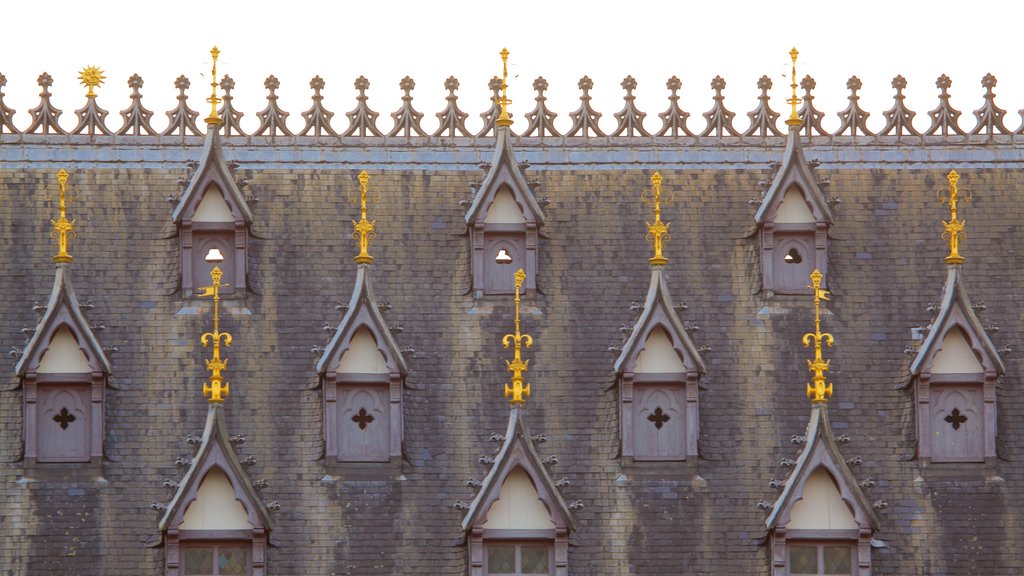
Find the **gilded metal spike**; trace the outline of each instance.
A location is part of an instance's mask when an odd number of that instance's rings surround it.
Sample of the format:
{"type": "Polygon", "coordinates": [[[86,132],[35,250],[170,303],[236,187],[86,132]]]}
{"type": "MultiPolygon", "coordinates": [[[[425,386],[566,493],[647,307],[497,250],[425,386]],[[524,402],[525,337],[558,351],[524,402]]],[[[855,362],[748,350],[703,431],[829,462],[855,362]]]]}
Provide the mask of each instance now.
{"type": "Polygon", "coordinates": [[[815,360],[807,360],[808,370],[814,373],[813,384],[807,384],[807,395],[814,402],[827,402],[832,394],[832,383],[826,383],[825,372],[829,371],[830,361],[822,359],[822,341],[830,348],[834,343],[833,336],[828,333],[822,333],[820,329],[820,304],[822,300],[828,301],[828,291],[821,288],[822,273],[816,268],[810,275],[812,285],[807,288],[812,288],[814,293],[815,315],[815,332],[803,335],[803,346],[808,347],[813,338],[815,349],[815,360]]]}
{"type": "Polygon", "coordinates": [[[96,96],[94,89],[102,84],[106,77],[103,74],[103,70],[95,66],[88,66],[82,69],[79,76],[81,84],[88,87],[87,98],[95,98],[96,96]]]}
{"type": "Polygon", "coordinates": [[[499,117],[495,123],[499,126],[510,126],[512,122],[508,114],[507,108],[511,101],[507,96],[507,78],[508,74],[507,67],[507,61],[510,53],[506,47],[500,53],[503,63],[503,71],[501,88],[502,94],[500,99],[501,105],[501,112],[499,117]]]}
{"type": "Polygon", "coordinates": [[[791,82],[791,89],[792,91],[791,98],[786,101],[791,105],[791,116],[786,120],[786,124],[792,126],[802,126],[802,120],[798,114],[797,107],[802,101],[797,96],[796,67],[797,58],[799,53],[795,47],[789,52],[792,61],[791,82]]]}
{"type": "Polygon", "coordinates": [[[75,220],[68,220],[66,216],[67,203],[71,201],[67,194],[67,188],[68,172],[62,168],[57,174],[59,186],[59,216],[57,220],[51,220],[52,230],[50,236],[58,241],[58,253],[52,258],[55,263],[69,263],[73,261],[73,257],[68,252],[68,241],[76,237],[76,233],[74,229],[75,220]]]}
{"type": "Polygon", "coordinates": [[[217,106],[223,100],[218,97],[217,88],[217,73],[216,66],[220,51],[215,45],[210,52],[212,57],[211,86],[211,97],[206,100],[211,104],[211,110],[210,115],[205,120],[208,125],[219,125],[223,122],[218,113],[217,106]]]}
{"type": "Polygon", "coordinates": [[[653,191],[650,199],[644,199],[645,204],[653,205],[655,218],[653,223],[647,223],[648,234],[647,235],[647,240],[653,242],[654,256],[649,259],[649,263],[653,265],[663,265],[667,263],[667,258],[664,257],[662,252],[663,246],[663,241],[671,239],[668,233],[670,224],[662,222],[661,217],[661,212],[662,192],[661,187],[663,179],[659,172],[656,172],[652,175],[651,180],[653,191]]]}
{"type": "Polygon", "coordinates": [[[204,360],[206,367],[211,373],[210,382],[203,384],[203,394],[210,404],[223,403],[230,391],[230,384],[223,379],[222,371],[226,370],[228,359],[220,357],[220,348],[222,339],[224,346],[231,346],[232,338],[230,333],[219,331],[219,290],[229,285],[220,283],[223,273],[217,265],[210,271],[212,286],[202,287],[197,289],[196,295],[200,297],[212,296],[214,301],[214,327],[212,332],[207,332],[201,335],[200,342],[205,349],[212,341],[212,358],[204,360]]]}
{"type": "Polygon", "coordinates": [[[360,264],[368,264],[372,263],[374,259],[368,252],[369,241],[375,238],[375,220],[370,222],[367,218],[367,200],[368,184],[369,176],[365,170],[360,173],[358,177],[360,184],[361,218],[358,222],[352,221],[354,228],[352,238],[359,241],[360,252],[353,260],[360,264]]]}
{"type": "Polygon", "coordinates": [[[959,253],[959,242],[966,238],[965,221],[958,218],[958,201],[969,202],[972,196],[959,197],[958,183],[959,175],[955,170],[951,170],[947,176],[950,186],[949,196],[945,198],[940,196],[942,202],[949,205],[951,214],[949,222],[943,221],[944,229],[943,236],[948,242],[950,252],[944,259],[947,264],[961,265],[965,260],[959,253]]]}
{"type": "Polygon", "coordinates": [[[520,332],[520,290],[526,277],[525,271],[521,268],[514,273],[515,285],[515,317],[514,324],[515,330],[514,334],[506,334],[502,340],[503,345],[507,350],[514,342],[514,357],[512,361],[506,360],[507,370],[512,373],[512,385],[504,384],[505,398],[510,398],[509,402],[513,405],[523,405],[530,396],[530,383],[524,383],[523,373],[528,369],[529,360],[522,360],[521,353],[523,344],[528,348],[532,346],[533,340],[531,336],[520,332]]]}

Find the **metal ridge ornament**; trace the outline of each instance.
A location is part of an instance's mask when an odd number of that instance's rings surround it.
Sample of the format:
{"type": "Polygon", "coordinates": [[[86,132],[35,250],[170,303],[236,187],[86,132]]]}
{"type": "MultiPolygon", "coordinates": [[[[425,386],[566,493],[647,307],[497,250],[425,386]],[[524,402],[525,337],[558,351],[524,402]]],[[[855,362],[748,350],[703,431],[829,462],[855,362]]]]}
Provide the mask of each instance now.
{"type": "Polygon", "coordinates": [[[79,78],[82,84],[83,85],[88,87],[87,98],[95,98],[96,96],[94,89],[102,84],[106,77],[103,74],[103,70],[95,66],[87,66],[80,71],[79,78]]]}
{"type": "Polygon", "coordinates": [[[807,288],[812,288],[814,293],[815,317],[815,332],[803,335],[803,345],[808,348],[813,338],[815,349],[815,360],[807,360],[808,370],[814,373],[813,384],[807,384],[807,396],[814,402],[818,403],[827,402],[832,394],[833,388],[831,383],[826,383],[825,372],[829,371],[830,361],[822,359],[822,341],[829,347],[833,346],[834,340],[832,335],[828,333],[822,333],[820,329],[820,302],[824,300],[828,301],[828,291],[820,288],[822,276],[820,270],[816,269],[810,275],[812,285],[807,288]]]}
{"type": "Polygon", "coordinates": [[[646,190],[641,200],[648,205],[653,205],[655,218],[653,223],[646,223],[648,231],[647,239],[653,243],[654,256],[649,259],[649,263],[653,265],[665,265],[668,260],[662,255],[663,241],[671,239],[668,233],[670,224],[661,221],[661,208],[662,194],[661,187],[663,179],[659,172],[655,172],[651,177],[652,188],[653,188],[651,197],[646,197],[646,190]]]}
{"type": "Polygon", "coordinates": [[[524,383],[523,373],[528,369],[529,360],[522,360],[521,355],[522,346],[529,348],[534,343],[531,335],[520,333],[520,290],[526,277],[525,271],[521,268],[514,273],[515,285],[515,317],[514,322],[515,330],[514,334],[506,334],[502,340],[503,345],[507,350],[514,342],[514,357],[512,361],[506,360],[507,370],[513,374],[511,387],[506,383],[504,387],[505,396],[513,406],[525,404],[530,395],[530,383],[524,383]]]}
{"type": "Polygon", "coordinates": [[[501,108],[501,113],[495,124],[499,126],[509,127],[513,122],[509,117],[507,108],[511,101],[507,96],[507,78],[508,74],[507,67],[507,61],[510,53],[507,48],[503,48],[500,54],[502,58],[503,66],[503,72],[501,86],[502,94],[500,98],[501,108]]]}
{"type": "Polygon", "coordinates": [[[966,238],[965,221],[958,218],[958,201],[969,202],[973,196],[959,197],[958,183],[959,175],[955,170],[951,170],[947,176],[950,186],[949,197],[940,197],[940,201],[950,206],[950,221],[943,221],[944,230],[943,238],[948,240],[950,253],[944,259],[947,264],[956,265],[962,264],[965,260],[959,253],[959,242],[966,238]]]}
{"type": "Polygon", "coordinates": [[[365,170],[360,172],[358,177],[360,185],[360,192],[361,218],[358,222],[352,221],[354,228],[352,238],[359,241],[360,252],[354,259],[355,262],[361,264],[370,264],[375,260],[368,252],[369,241],[375,238],[375,220],[371,221],[367,219],[367,204],[368,182],[369,178],[368,174],[365,170]]]}
{"type": "Polygon", "coordinates": [[[230,384],[224,380],[222,373],[227,367],[227,358],[221,358],[220,353],[221,340],[223,339],[224,346],[231,346],[232,338],[230,333],[219,331],[219,289],[229,285],[220,283],[223,274],[219,266],[214,266],[210,273],[213,284],[210,286],[198,288],[196,295],[200,297],[212,296],[214,301],[214,327],[212,332],[207,332],[201,335],[200,342],[205,349],[212,342],[213,351],[211,359],[204,360],[206,367],[211,373],[210,382],[203,385],[203,394],[210,404],[223,403],[230,391],[230,384]]]}
{"type": "Polygon", "coordinates": [[[210,51],[212,58],[211,85],[211,96],[205,100],[211,104],[211,110],[210,114],[205,120],[208,125],[220,125],[224,122],[219,116],[217,108],[218,104],[222,102],[222,99],[218,97],[217,90],[217,75],[216,66],[220,51],[215,45],[210,51]]]}
{"type": "Polygon", "coordinates": [[[799,52],[794,46],[789,53],[792,61],[791,80],[791,98],[787,99],[787,103],[791,104],[791,114],[785,123],[790,126],[802,126],[803,122],[797,111],[797,107],[802,101],[797,96],[796,67],[796,63],[799,52]]]}
{"type": "Polygon", "coordinates": [[[67,203],[71,200],[67,196],[67,188],[68,172],[62,168],[57,174],[59,187],[59,216],[57,220],[51,220],[51,224],[53,229],[50,235],[52,239],[58,240],[58,253],[53,257],[53,261],[57,263],[69,263],[73,261],[73,257],[68,252],[68,241],[76,237],[76,233],[74,229],[75,220],[67,220],[66,213],[67,203]]]}

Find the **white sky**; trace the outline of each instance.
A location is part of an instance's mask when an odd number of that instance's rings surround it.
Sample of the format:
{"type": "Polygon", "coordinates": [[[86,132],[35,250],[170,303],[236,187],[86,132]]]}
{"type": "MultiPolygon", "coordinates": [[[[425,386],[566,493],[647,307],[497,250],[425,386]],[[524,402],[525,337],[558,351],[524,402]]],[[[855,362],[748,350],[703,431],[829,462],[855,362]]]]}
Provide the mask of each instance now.
{"type": "Polygon", "coordinates": [[[868,126],[875,131],[883,126],[882,112],[892,106],[891,78],[900,73],[908,79],[907,106],[918,113],[914,126],[923,131],[930,125],[926,113],[938,104],[935,78],[943,72],[952,78],[952,105],[963,112],[961,127],[974,127],[973,111],[983,104],[980,80],[989,71],[998,78],[996,104],[1007,111],[1006,124],[1012,131],[1020,125],[1019,109],[1024,107],[1019,38],[1013,29],[1024,19],[1024,2],[883,1],[833,2],[682,1],[572,2],[521,0],[506,3],[395,1],[334,2],[290,1],[153,2],[116,0],[35,2],[19,1],[4,5],[4,31],[0,38],[0,72],[7,76],[4,103],[17,110],[16,125],[23,130],[29,123],[27,110],[39,104],[37,76],[45,70],[54,76],[53,103],[64,111],[62,127],[74,127],[73,112],[86,102],[77,74],[86,65],[100,66],[107,76],[97,102],[111,113],[107,125],[116,130],[122,124],[118,112],[130,104],[127,79],[136,72],[145,80],[143,104],[156,113],[152,124],[159,131],[167,124],[164,112],[176,106],[174,79],[184,73],[191,81],[189,105],[204,117],[208,111],[210,48],[215,44],[222,50],[217,75],[230,74],[236,81],[235,106],[245,113],[243,128],[251,132],[258,124],[255,113],[266,106],[264,80],[272,73],[281,81],[279,105],[291,114],[288,125],[297,132],[303,125],[300,114],[311,106],[309,81],[315,74],[325,78],[324,105],[336,114],[333,125],[340,133],[349,125],[343,114],[355,108],[354,78],[363,74],[371,81],[369,107],[381,114],[377,126],[386,132],[392,125],[389,115],[401,107],[399,80],[409,74],[416,82],[413,106],[424,115],[423,128],[431,133],[438,125],[434,114],[445,107],[443,82],[450,74],[460,79],[459,102],[473,133],[481,126],[478,114],[489,107],[488,78],[501,72],[500,49],[511,50],[509,92],[515,132],[525,130],[523,115],[534,107],[532,81],[541,74],[549,81],[548,106],[559,115],[555,125],[563,132],[571,125],[568,114],[579,106],[578,80],[584,73],[594,80],[592,107],[603,114],[601,127],[610,133],[623,103],[620,82],[629,73],[637,79],[637,106],[648,115],[645,125],[652,132],[661,127],[657,114],[667,109],[666,79],[674,74],[683,81],[681,105],[690,114],[689,129],[699,131],[706,125],[701,115],[712,107],[710,80],[720,74],[727,82],[725,105],[737,114],[735,125],[741,131],[748,126],[746,113],[757,107],[757,78],[767,73],[775,83],[770,104],[775,111],[786,112],[790,47],[799,48],[798,78],[810,73],[817,81],[815,106],[826,113],[825,129],[838,128],[837,112],[847,106],[845,81],[855,73],[863,82],[860,105],[871,114],[868,126]]]}

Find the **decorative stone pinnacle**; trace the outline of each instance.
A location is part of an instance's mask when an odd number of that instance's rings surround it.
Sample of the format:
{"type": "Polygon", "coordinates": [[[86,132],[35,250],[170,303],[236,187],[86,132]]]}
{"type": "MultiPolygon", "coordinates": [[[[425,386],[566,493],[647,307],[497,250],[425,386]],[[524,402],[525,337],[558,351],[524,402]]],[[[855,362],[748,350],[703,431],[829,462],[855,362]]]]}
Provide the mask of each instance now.
{"type": "Polygon", "coordinates": [[[950,187],[948,198],[939,197],[942,202],[950,206],[950,221],[943,221],[944,230],[943,236],[948,242],[950,252],[944,259],[947,264],[954,265],[961,265],[966,260],[959,253],[959,243],[966,237],[964,220],[958,219],[958,201],[969,202],[972,196],[960,198],[958,187],[959,174],[952,169],[947,176],[950,187]]]}
{"type": "Polygon", "coordinates": [[[534,81],[533,86],[534,90],[541,94],[548,89],[549,85],[547,81],[541,76],[534,81]]]}
{"type": "Polygon", "coordinates": [[[627,91],[627,93],[631,92],[636,89],[637,83],[635,79],[631,75],[627,75],[620,84],[621,87],[627,91]]]}
{"type": "Polygon", "coordinates": [[[58,240],[58,252],[53,258],[54,263],[69,263],[73,261],[72,257],[68,252],[68,241],[76,237],[74,229],[75,220],[69,221],[66,216],[66,212],[67,204],[70,200],[67,194],[67,188],[68,172],[62,168],[57,174],[59,189],[59,217],[55,220],[51,220],[52,229],[51,238],[58,240]]]}
{"type": "Polygon", "coordinates": [[[207,100],[211,105],[211,110],[210,114],[205,120],[208,125],[213,126],[221,125],[223,122],[218,113],[218,105],[222,100],[218,97],[217,90],[217,74],[216,67],[217,61],[220,51],[215,45],[210,52],[212,57],[211,86],[211,96],[207,100]]]}
{"type": "Polygon", "coordinates": [[[862,81],[855,75],[849,78],[846,85],[853,93],[851,97],[856,97],[856,92],[862,88],[862,81]]]}
{"type": "MultiPolygon", "coordinates": [[[[787,101],[791,106],[791,115],[786,121],[786,125],[800,127],[803,123],[797,111],[797,107],[801,102],[797,95],[796,68],[796,63],[799,53],[794,46],[789,53],[792,61],[791,80],[791,97],[787,101]]],[[[807,76],[802,83],[806,83],[810,76],[807,76]]],[[[813,85],[809,88],[804,86],[805,90],[813,89],[813,85]]],[[[813,84],[813,78],[810,82],[813,84]]]]}
{"type": "Polygon", "coordinates": [[[325,86],[325,81],[318,75],[311,79],[310,84],[310,88],[317,92],[321,91],[325,86]]]}
{"type": "Polygon", "coordinates": [[[904,88],[905,89],[907,85],[906,79],[901,75],[898,75],[892,79],[891,86],[900,94],[904,88]]]}
{"type": "Polygon", "coordinates": [[[663,242],[670,239],[668,233],[670,224],[661,221],[661,204],[662,200],[661,189],[663,179],[659,172],[655,172],[651,177],[652,191],[650,198],[646,194],[646,189],[641,197],[645,205],[652,205],[654,209],[654,223],[647,223],[647,240],[653,243],[654,255],[648,260],[651,265],[666,265],[667,259],[662,255],[663,242]]]}
{"type": "Polygon", "coordinates": [[[458,80],[453,76],[449,76],[446,80],[444,84],[444,88],[450,92],[454,92],[454,91],[459,89],[460,84],[458,80]]]}
{"type": "Polygon", "coordinates": [[[128,81],[128,86],[136,91],[142,88],[144,84],[142,77],[136,73],[131,76],[128,81]]]}
{"type": "Polygon", "coordinates": [[[354,86],[361,94],[370,87],[370,83],[368,79],[361,75],[354,82],[354,86]]]}
{"type": "Polygon", "coordinates": [[[219,331],[219,289],[229,285],[220,283],[223,273],[219,267],[215,265],[210,273],[212,282],[211,286],[202,287],[197,289],[196,296],[201,297],[212,296],[214,301],[214,327],[212,332],[203,333],[199,339],[204,348],[210,345],[212,340],[212,358],[204,360],[206,368],[211,372],[209,383],[204,382],[202,391],[204,396],[210,404],[221,404],[230,392],[230,384],[224,380],[222,373],[227,367],[228,359],[220,357],[220,348],[222,339],[224,347],[231,346],[232,338],[230,333],[219,331]]]}
{"type": "Polygon", "coordinates": [[[280,88],[280,81],[273,75],[271,75],[266,78],[264,85],[271,93],[272,96],[276,90],[280,88]]]}
{"type": "Polygon", "coordinates": [[[674,75],[665,83],[667,88],[674,93],[680,89],[681,89],[682,83],[680,79],[674,75]]]}
{"type": "Polygon", "coordinates": [[[829,347],[833,346],[834,340],[832,335],[828,333],[822,333],[820,329],[820,304],[822,300],[828,301],[828,291],[820,287],[823,274],[816,268],[810,275],[812,285],[807,288],[812,288],[814,293],[815,315],[815,332],[805,334],[802,341],[805,347],[809,347],[813,338],[815,349],[815,360],[807,360],[808,369],[813,373],[813,384],[807,384],[807,395],[814,403],[825,403],[831,397],[833,388],[831,383],[826,383],[825,372],[829,371],[830,361],[822,359],[822,341],[829,347]]]}
{"type": "Polygon", "coordinates": [[[726,82],[721,76],[718,75],[712,80],[711,85],[712,88],[716,93],[715,99],[721,98],[721,92],[726,86],[726,82]]]}
{"type": "Polygon", "coordinates": [[[512,122],[508,114],[508,105],[512,102],[507,96],[507,78],[508,74],[507,67],[507,61],[510,53],[507,48],[503,48],[500,54],[502,58],[503,66],[503,73],[501,81],[501,95],[500,99],[501,107],[501,113],[499,117],[494,123],[498,126],[502,126],[506,127],[510,126],[512,122]]]}
{"type": "Polygon", "coordinates": [[[521,333],[520,328],[520,290],[526,277],[525,271],[521,268],[514,273],[515,287],[515,308],[514,333],[506,334],[502,340],[503,345],[507,350],[514,342],[514,357],[512,361],[506,360],[507,370],[513,374],[511,387],[507,382],[504,387],[505,396],[513,406],[525,404],[530,395],[530,385],[524,382],[523,374],[528,368],[529,360],[522,360],[521,353],[523,345],[528,348],[532,346],[533,340],[530,335],[521,333]]]}
{"type": "Polygon", "coordinates": [[[219,85],[222,89],[226,91],[230,91],[234,89],[236,84],[233,78],[228,75],[224,75],[219,85]]]}
{"type": "Polygon", "coordinates": [[[43,87],[45,92],[53,83],[53,77],[46,72],[37,77],[37,82],[39,86],[43,87]]]}
{"type": "Polygon", "coordinates": [[[368,252],[369,241],[375,238],[375,220],[371,221],[367,219],[367,197],[369,175],[365,170],[360,172],[358,177],[360,185],[360,192],[361,218],[358,222],[352,221],[354,228],[352,238],[359,241],[360,252],[353,260],[360,264],[371,264],[374,259],[368,252]]]}
{"type": "Polygon", "coordinates": [[[593,88],[593,82],[590,77],[586,75],[580,79],[578,83],[578,88],[586,93],[593,88]]]}
{"type": "Polygon", "coordinates": [[[943,74],[937,78],[935,85],[939,88],[944,92],[950,88],[952,83],[951,79],[947,75],[943,74]]]}
{"type": "Polygon", "coordinates": [[[99,68],[95,66],[87,66],[80,71],[79,78],[82,84],[83,85],[88,87],[87,98],[95,98],[96,96],[94,89],[102,84],[106,77],[103,75],[103,71],[99,68]]]}

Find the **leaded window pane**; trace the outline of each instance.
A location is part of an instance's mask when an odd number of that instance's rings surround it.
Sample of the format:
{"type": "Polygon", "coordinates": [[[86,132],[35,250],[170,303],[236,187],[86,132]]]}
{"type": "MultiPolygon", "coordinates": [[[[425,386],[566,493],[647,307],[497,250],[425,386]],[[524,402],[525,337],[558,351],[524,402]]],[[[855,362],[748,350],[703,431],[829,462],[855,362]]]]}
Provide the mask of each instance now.
{"type": "Polygon", "coordinates": [[[489,546],[487,551],[488,557],[488,574],[515,574],[515,546],[489,546]]]}
{"type": "Polygon", "coordinates": [[[223,547],[219,549],[218,562],[219,569],[218,574],[221,576],[246,576],[248,567],[247,550],[241,547],[223,547]]]}
{"type": "Polygon", "coordinates": [[[797,546],[791,546],[789,549],[789,559],[790,573],[794,575],[799,575],[803,574],[818,575],[817,551],[817,547],[797,546]]]}
{"type": "Polygon", "coordinates": [[[549,574],[549,569],[550,563],[549,559],[550,549],[546,546],[521,546],[521,573],[525,575],[544,574],[549,574]]]}
{"type": "Polygon", "coordinates": [[[185,576],[204,576],[212,574],[213,558],[213,550],[209,548],[190,548],[185,550],[185,576]]]}
{"type": "Polygon", "coordinates": [[[824,574],[829,575],[848,575],[852,573],[852,555],[850,546],[825,546],[823,558],[824,562],[824,574]]]}

